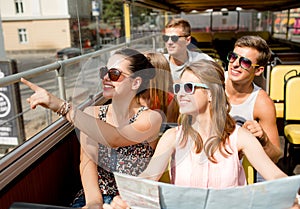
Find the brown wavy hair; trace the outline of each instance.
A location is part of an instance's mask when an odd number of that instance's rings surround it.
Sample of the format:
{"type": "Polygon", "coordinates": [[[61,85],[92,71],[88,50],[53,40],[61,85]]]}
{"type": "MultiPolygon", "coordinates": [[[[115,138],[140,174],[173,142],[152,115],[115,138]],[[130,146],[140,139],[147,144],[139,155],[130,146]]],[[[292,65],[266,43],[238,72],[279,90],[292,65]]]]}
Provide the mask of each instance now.
{"type": "Polygon", "coordinates": [[[150,81],[150,107],[152,107],[156,105],[157,99],[160,103],[160,108],[165,114],[167,113],[168,105],[168,94],[171,90],[173,81],[171,76],[169,64],[167,60],[164,56],[164,55],[160,53],[149,52],[144,54],[155,68],[156,73],[156,77],[150,81]]]}
{"type": "Polygon", "coordinates": [[[228,99],[225,93],[225,82],[224,71],[222,67],[218,64],[212,61],[206,60],[201,60],[191,63],[185,67],[184,71],[191,71],[201,82],[205,84],[209,87],[208,91],[210,91],[211,95],[210,116],[211,114],[211,128],[212,126],[211,134],[205,144],[203,144],[203,139],[197,131],[193,129],[191,125],[192,119],[191,115],[182,114],[179,121],[182,126],[183,136],[180,143],[184,147],[189,137],[194,141],[196,153],[200,153],[204,148],[204,151],[208,157],[209,160],[213,162],[217,162],[214,156],[215,153],[218,149],[222,155],[226,157],[233,153],[225,147],[227,141],[228,141],[230,134],[232,134],[235,129],[235,121],[229,114],[231,107],[229,103],[228,99]]]}

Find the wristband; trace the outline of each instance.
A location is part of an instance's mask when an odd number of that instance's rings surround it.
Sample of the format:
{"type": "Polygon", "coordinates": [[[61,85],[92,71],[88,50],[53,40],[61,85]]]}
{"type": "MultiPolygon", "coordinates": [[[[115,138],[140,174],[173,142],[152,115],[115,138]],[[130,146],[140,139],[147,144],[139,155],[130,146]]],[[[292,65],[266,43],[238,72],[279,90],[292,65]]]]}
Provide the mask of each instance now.
{"type": "Polygon", "coordinates": [[[267,144],[268,140],[264,132],[263,135],[261,138],[258,138],[259,141],[263,147],[267,144]]]}
{"type": "Polygon", "coordinates": [[[71,107],[71,104],[69,102],[65,101],[63,103],[57,111],[56,113],[60,116],[65,116],[69,111],[71,107]]]}

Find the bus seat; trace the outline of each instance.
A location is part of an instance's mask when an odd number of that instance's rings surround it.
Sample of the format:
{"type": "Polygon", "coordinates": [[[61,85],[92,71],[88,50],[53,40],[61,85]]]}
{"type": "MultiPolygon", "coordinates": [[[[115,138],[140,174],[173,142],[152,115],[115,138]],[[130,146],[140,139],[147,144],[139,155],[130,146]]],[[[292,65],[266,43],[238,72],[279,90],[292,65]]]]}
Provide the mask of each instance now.
{"type": "Polygon", "coordinates": [[[269,95],[274,102],[275,103],[276,113],[276,117],[279,118],[283,118],[283,112],[284,92],[284,77],[287,72],[294,69],[298,71],[299,74],[300,70],[300,65],[277,65],[272,68],[270,75],[270,84],[269,95]]]}
{"type": "MultiPolygon", "coordinates": [[[[287,164],[287,169],[288,175],[292,175],[292,171],[294,166],[296,165],[296,160],[295,162],[296,156],[295,151],[297,147],[300,148],[300,110],[299,106],[300,102],[299,92],[300,86],[300,74],[290,77],[286,80],[284,92],[284,135],[285,140],[284,153],[284,159],[287,164]],[[289,157],[287,156],[289,152],[289,157]]],[[[300,149],[297,149],[299,153],[300,149]]]]}
{"type": "Polygon", "coordinates": [[[244,156],[242,162],[243,167],[245,172],[247,183],[248,184],[252,184],[256,182],[256,171],[252,166],[246,157],[247,156],[244,156]]]}
{"type": "Polygon", "coordinates": [[[235,32],[231,31],[228,31],[224,32],[214,32],[213,36],[213,40],[216,41],[216,40],[221,41],[229,41],[236,40],[236,36],[235,32]]]}
{"type": "Polygon", "coordinates": [[[206,43],[212,43],[213,39],[212,34],[208,32],[198,32],[192,31],[191,34],[191,36],[195,38],[198,42],[199,43],[203,42],[206,43]]]}
{"type": "Polygon", "coordinates": [[[207,47],[209,48],[201,47],[200,46],[200,50],[205,53],[213,53],[217,54],[218,53],[216,49],[211,48],[207,47]]]}
{"type": "Polygon", "coordinates": [[[212,34],[209,32],[192,31],[191,34],[191,36],[195,38],[197,42],[197,46],[200,48],[208,48],[213,49],[213,41],[212,34]]]}
{"type": "Polygon", "coordinates": [[[170,174],[169,176],[169,172],[171,168],[170,166],[171,164],[170,160],[171,162],[171,160],[170,158],[168,165],[168,166],[165,171],[162,175],[159,180],[159,182],[167,183],[171,183],[170,174]]]}
{"type": "Polygon", "coordinates": [[[277,64],[288,65],[299,65],[300,63],[300,53],[298,52],[289,52],[292,50],[282,46],[276,47],[270,47],[272,51],[274,56],[274,60],[271,62],[275,63],[272,65],[279,65],[277,64]],[[283,51],[286,50],[288,51],[283,51]]]}
{"type": "Polygon", "coordinates": [[[271,38],[271,36],[269,32],[267,31],[238,31],[236,34],[237,39],[241,37],[246,35],[259,36],[265,40],[265,41],[269,42],[271,38]]]}
{"type": "Polygon", "coordinates": [[[270,45],[270,48],[272,52],[277,54],[278,53],[285,53],[290,51],[293,49],[289,46],[274,46],[270,45]]]}
{"type": "MultiPolygon", "coordinates": [[[[159,182],[170,183],[171,183],[170,179],[169,172],[171,168],[170,167],[171,163],[171,159],[170,158],[168,165],[168,166],[163,174],[159,180],[159,182]]],[[[160,137],[167,129],[175,127],[179,124],[175,123],[172,123],[168,122],[167,123],[163,123],[160,130],[160,137]]]]}
{"type": "Polygon", "coordinates": [[[271,35],[269,31],[257,31],[257,35],[258,35],[264,39],[265,41],[270,42],[271,38],[271,35]]]}

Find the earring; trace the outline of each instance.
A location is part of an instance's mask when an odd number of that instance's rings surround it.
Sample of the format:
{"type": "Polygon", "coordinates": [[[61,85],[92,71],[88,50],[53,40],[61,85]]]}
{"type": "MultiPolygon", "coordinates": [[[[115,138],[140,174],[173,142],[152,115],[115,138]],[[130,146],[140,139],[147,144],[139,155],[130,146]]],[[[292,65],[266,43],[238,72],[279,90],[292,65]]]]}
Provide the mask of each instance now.
{"type": "Polygon", "coordinates": [[[210,93],[209,92],[208,98],[208,102],[211,102],[212,101],[212,97],[210,93]]]}

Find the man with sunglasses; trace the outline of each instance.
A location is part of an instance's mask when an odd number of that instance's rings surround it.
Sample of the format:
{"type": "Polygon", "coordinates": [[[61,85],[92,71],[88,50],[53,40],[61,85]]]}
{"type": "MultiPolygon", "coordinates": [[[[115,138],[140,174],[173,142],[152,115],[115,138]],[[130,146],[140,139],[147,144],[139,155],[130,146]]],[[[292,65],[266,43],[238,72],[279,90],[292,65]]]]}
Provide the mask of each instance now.
{"type": "Polygon", "coordinates": [[[232,107],[230,113],[232,117],[234,117],[237,123],[249,130],[260,142],[268,156],[276,163],[281,155],[280,141],[276,121],[276,112],[274,104],[272,100],[264,90],[259,87],[253,82],[255,77],[261,75],[271,56],[271,52],[265,40],[258,36],[244,36],[237,40],[234,46],[234,50],[228,53],[227,59],[228,61],[228,77],[226,81],[226,92],[232,107]]]}
{"type": "Polygon", "coordinates": [[[191,43],[191,27],[188,21],[180,18],[176,18],[171,20],[166,24],[165,28],[165,32],[162,37],[168,52],[165,56],[169,62],[173,79],[174,81],[179,80],[180,77],[186,64],[198,60],[203,59],[214,60],[210,56],[204,53],[200,52],[190,51],[187,46],[191,43]]]}

